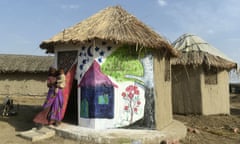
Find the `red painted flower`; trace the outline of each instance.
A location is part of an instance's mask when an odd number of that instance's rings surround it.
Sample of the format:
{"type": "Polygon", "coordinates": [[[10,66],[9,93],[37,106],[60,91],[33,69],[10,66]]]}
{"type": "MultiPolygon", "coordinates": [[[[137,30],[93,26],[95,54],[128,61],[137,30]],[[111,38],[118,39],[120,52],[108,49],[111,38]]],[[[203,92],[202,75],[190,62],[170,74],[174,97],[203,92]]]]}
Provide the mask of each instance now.
{"type": "Polygon", "coordinates": [[[137,112],[139,110],[136,108],[134,108],[134,112],[137,112]]]}
{"type": "Polygon", "coordinates": [[[124,92],[122,92],[122,96],[125,97],[126,97],[126,93],[124,92]]]}
{"type": "Polygon", "coordinates": [[[140,105],[141,103],[141,101],[137,101],[137,104],[140,105]]]}
{"type": "Polygon", "coordinates": [[[125,92],[122,92],[122,96],[125,101],[127,101],[128,105],[126,106],[124,106],[124,110],[129,113],[130,113],[131,119],[130,121],[132,122],[134,114],[134,113],[137,114],[138,112],[138,108],[141,103],[140,99],[139,101],[139,96],[140,92],[137,86],[133,85],[130,85],[126,87],[125,92]]]}
{"type": "Polygon", "coordinates": [[[131,100],[134,96],[134,94],[130,93],[129,92],[128,96],[131,100]]]}
{"type": "Polygon", "coordinates": [[[130,89],[129,85],[127,88],[126,86],[126,88],[127,93],[130,89]]]}
{"type": "Polygon", "coordinates": [[[139,87],[135,86],[133,87],[134,91],[138,89],[138,88],[139,87]]]}
{"type": "Polygon", "coordinates": [[[136,89],[134,92],[134,94],[139,95],[139,90],[136,89]]]}
{"type": "Polygon", "coordinates": [[[129,85],[126,89],[127,92],[131,92],[130,91],[134,90],[134,86],[133,85],[129,85]]]}
{"type": "Polygon", "coordinates": [[[127,110],[130,108],[128,106],[124,106],[124,110],[128,111],[127,110]]]}

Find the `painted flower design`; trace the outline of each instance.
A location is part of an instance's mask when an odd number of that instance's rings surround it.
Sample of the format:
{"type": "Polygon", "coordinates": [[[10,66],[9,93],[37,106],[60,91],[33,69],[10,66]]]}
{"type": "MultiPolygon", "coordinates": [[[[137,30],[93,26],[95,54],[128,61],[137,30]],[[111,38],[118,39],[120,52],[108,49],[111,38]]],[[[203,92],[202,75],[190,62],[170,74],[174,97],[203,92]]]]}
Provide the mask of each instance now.
{"type": "Polygon", "coordinates": [[[141,101],[137,101],[137,104],[140,105],[141,103],[141,101]]]}
{"type": "Polygon", "coordinates": [[[124,110],[128,111],[129,107],[128,106],[124,106],[124,110]]]}
{"type": "Polygon", "coordinates": [[[138,110],[138,108],[136,106],[134,109],[134,112],[137,112],[138,110]]]}
{"type": "Polygon", "coordinates": [[[124,111],[128,113],[130,113],[130,123],[132,123],[134,114],[137,114],[139,110],[138,111],[138,107],[141,105],[141,101],[139,96],[140,94],[140,92],[137,86],[133,85],[130,85],[126,87],[124,92],[122,92],[122,96],[125,101],[126,101],[126,105],[124,107],[124,111]]]}
{"type": "Polygon", "coordinates": [[[122,94],[122,97],[126,97],[126,93],[124,91],[122,94]]]}

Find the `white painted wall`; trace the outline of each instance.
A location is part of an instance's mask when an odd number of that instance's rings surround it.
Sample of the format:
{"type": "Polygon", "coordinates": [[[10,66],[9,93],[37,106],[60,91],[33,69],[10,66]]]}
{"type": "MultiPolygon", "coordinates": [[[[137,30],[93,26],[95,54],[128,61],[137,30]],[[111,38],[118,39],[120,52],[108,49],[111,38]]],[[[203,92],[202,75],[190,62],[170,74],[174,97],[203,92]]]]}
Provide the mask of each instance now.
{"type": "MultiPolygon", "coordinates": [[[[118,85],[118,88],[114,88],[114,118],[112,119],[92,119],[80,118],[80,102],[81,104],[80,98],[81,90],[82,89],[78,88],[78,119],[79,117],[78,123],[80,126],[87,127],[95,129],[104,129],[118,127],[126,126],[130,124],[130,113],[126,112],[124,109],[125,105],[126,107],[126,102],[123,98],[122,96],[122,92],[125,91],[126,87],[130,85],[134,85],[138,87],[139,93],[139,97],[141,101],[141,102],[138,108],[138,113],[134,113],[132,123],[142,118],[144,113],[145,98],[144,95],[144,88],[140,87],[133,82],[129,81],[130,82],[123,82],[119,83],[115,81],[110,77],[109,77],[114,83],[118,85]]],[[[78,81],[78,85],[80,83],[81,79],[80,74],[84,75],[84,74],[88,69],[91,65],[94,60],[95,60],[101,65],[112,52],[117,49],[118,45],[111,43],[113,42],[108,42],[108,45],[111,45],[112,49],[113,50],[109,51],[102,56],[99,52],[94,51],[92,48],[88,49],[90,45],[94,48],[97,46],[100,50],[104,49],[105,51],[107,47],[102,45],[102,41],[96,41],[98,40],[95,41],[85,45],[84,46],[86,49],[83,50],[83,45],[75,45],[77,46],[70,45],[58,46],[57,51],[54,51],[57,57],[57,53],[61,51],[65,51],[78,50],[78,55],[82,54],[86,54],[90,53],[93,57],[85,56],[79,56],[78,58],[77,71],[75,77],[78,81]],[[80,65],[82,65],[82,61],[88,59],[88,63],[86,63],[83,67],[81,71],[80,69],[80,65]],[[101,59],[102,63],[98,61],[101,59]]],[[[57,64],[57,60],[56,58],[55,64],[57,64]]]]}

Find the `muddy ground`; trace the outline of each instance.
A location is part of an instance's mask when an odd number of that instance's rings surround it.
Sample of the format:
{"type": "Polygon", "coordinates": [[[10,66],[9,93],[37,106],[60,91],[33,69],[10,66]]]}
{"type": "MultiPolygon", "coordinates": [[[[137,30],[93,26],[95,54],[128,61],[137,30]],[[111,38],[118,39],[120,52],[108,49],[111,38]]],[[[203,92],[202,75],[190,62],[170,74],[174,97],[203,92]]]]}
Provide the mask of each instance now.
{"type": "MultiPolygon", "coordinates": [[[[186,116],[180,115],[174,115],[174,118],[184,123],[189,129],[189,131],[186,138],[180,141],[183,144],[239,144],[240,142],[240,125],[240,95],[231,96],[231,115],[220,115],[206,116],[190,115],[186,116]]],[[[18,133],[24,131],[29,130],[35,126],[32,120],[36,113],[40,111],[44,98],[40,97],[26,97],[22,96],[20,97],[12,97],[14,100],[15,107],[18,112],[17,116],[5,117],[0,117],[0,127],[1,131],[0,134],[0,144],[31,144],[30,141],[17,136],[18,133]]],[[[38,142],[34,142],[34,144],[79,144],[81,143],[71,140],[67,139],[57,136],[38,142]]],[[[3,97],[0,97],[0,102],[2,102],[3,97]]],[[[3,105],[0,105],[1,110],[3,105]]]]}

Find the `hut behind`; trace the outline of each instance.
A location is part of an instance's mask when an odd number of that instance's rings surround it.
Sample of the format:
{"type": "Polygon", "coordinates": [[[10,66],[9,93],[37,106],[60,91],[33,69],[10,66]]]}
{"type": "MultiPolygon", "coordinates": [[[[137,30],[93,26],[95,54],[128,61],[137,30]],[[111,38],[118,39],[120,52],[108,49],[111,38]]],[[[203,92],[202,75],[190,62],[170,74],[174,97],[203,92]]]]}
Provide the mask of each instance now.
{"type": "Polygon", "coordinates": [[[229,89],[229,74],[228,74],[230,70],[237,67],[237,64],[226,56],[221,52],[196,35],[188,34],[184,34],[177,39],[172,45],[181,53],[179,58],[173,59],[172,68],[172,89],[173,111],[174,113],[187,114],[201,114],[205,115],[214,114],[230,114],[229,89]]]}
{"type": "Polygon", "coordinates": [[[9,96],[45,96],[47,92],[47,88],[46,84],[47,74],[49,68],[53,63],[53,59],[55,59],[51,56],[44,56],[22,55],[11,55],[1,54],[0,57],[0,96],[4,96],[2,97],[9,96]]]}

